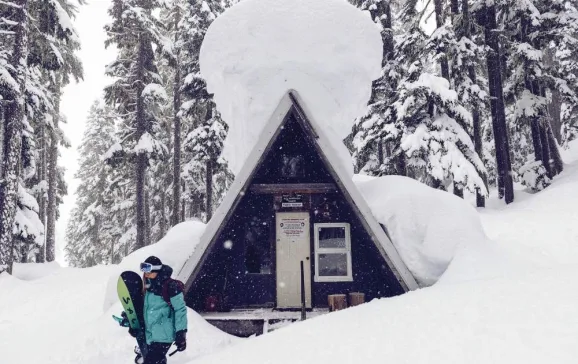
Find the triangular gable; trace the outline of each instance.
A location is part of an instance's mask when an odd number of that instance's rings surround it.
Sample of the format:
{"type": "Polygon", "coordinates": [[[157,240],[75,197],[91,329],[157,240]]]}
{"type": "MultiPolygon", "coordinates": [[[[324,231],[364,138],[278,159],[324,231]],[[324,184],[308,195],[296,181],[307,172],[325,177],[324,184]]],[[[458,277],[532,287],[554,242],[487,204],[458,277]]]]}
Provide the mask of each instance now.
{"type": "Polygon", "coordinates": [[[268,150],[277,138],[286,119],[293,113],[307,136],[311,139],[312,143],[341,191],[365,228],[372,238],[385,261],[402,286],[406,291],[418,288],[416,281],[399,255],[393,244],[374,217],[368,205],[357,189],[349,175],[344,171],[338,156],[329,139],[312,117],[297,93],[292,90],[285,94],[260,136],[257,143],[248,157],[242,169],[236,177],[227,194],[209,222],[206,229],[193,253],[187,260],[179,273],[179,278],[186,283],[187,291],[191,286],[213,245],[249,187],[253,176],[265,158],[268,150]]]}

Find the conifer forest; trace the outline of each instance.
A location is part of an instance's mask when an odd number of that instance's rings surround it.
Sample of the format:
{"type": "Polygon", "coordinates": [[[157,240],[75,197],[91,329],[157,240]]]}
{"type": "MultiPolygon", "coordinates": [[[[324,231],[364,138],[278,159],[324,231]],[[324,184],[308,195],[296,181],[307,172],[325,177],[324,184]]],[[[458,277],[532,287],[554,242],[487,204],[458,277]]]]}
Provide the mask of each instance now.
{"type": "MultiPolygon", "coordinates": [[[[0,272],[11,269],[13,262],[49,262],[55,260],[55,227],[64,195],[75,194],[75,201],[66,230],[66,261],[77,268],[118,262],[130,252],[160,240],[172,226],[189,219],[208,222],[235,177],[221,155],[228,128],[200,73],[199,56],[202,42],[209,25],[237,0],[111,0],[105,44],[89,45],[95,49],[115,48],[116,58],[101,72],[112,80],[89,110],[80,142],[76,192],[68,188],[61,156],[69,150],[73,136],[65,135],[61,125],[80,121],[66,119],[59,108],[64,86],[83,80],[83,67],[77,53],[84,46],[74,28],[74,18],[86,0],[0,0],[0,272]]],[[[578,134],[578,0],[349,0],[354,5],[367,12],[381,32],[383,43],[382,74],[373,84],[371,97],[365,114],[356,119],[346,142],[356,172],[373,176],[404,175],[463,198],[482,209],[489,195],[496,194],[506,205],[515,201],[515,184],[536,192],[547,188],[563,169],[561,152],[578,134]]]]}

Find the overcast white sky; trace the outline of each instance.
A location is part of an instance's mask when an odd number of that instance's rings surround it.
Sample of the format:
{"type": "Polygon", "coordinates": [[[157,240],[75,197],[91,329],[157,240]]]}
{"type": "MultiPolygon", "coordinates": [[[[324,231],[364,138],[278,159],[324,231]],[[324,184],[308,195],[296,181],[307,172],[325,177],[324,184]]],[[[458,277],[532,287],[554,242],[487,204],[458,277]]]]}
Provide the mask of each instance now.
{"type": "Polygon", "coordinates": [[[84,81],[77,84],[71,84],[64,89],[61,105],[61,112],[67,117],[68,125],[62,125],[62,128],[72,143],[72,147],[68,149],[61,148],[61,159],[60,164],[66,167],[66,179],[70,193],[64,199],[64,203],[60,208],[61,216],[57,223],[56,230],[57,248],[56,256],[58,263],[65,264],[63,250],[65,243],[65,230],[70,211],[74,205],[75,197],[74,193],[79,182],[73,178],[78,166],[78,156],[77,149],[81,140],[85,122],[90,107],[94,100],[102,97],[102,89],[111,81],[104,76],[105,65],[114,59],[114,50],[104,48],[105,33],[103,27],[108,21],[107,10],[111,2],[110,0],[89,0],[88,5],[82,6],[78,15],[74,22],[82,44],[82,50],[78,53],[84,65],[84,81]]]}

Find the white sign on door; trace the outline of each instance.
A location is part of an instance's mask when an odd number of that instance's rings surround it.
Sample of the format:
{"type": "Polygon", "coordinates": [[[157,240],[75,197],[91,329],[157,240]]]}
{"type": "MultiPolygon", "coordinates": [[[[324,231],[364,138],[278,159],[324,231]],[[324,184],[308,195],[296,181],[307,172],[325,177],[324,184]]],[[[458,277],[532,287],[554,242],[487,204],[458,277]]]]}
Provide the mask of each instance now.
{"type": "Polygon", "coordinates": [[[280,220],[279,227],[281,231],[282,236],[293,239],[304,238],[306,235],[306,219],[302,218],[284,218],[280,220]]]}

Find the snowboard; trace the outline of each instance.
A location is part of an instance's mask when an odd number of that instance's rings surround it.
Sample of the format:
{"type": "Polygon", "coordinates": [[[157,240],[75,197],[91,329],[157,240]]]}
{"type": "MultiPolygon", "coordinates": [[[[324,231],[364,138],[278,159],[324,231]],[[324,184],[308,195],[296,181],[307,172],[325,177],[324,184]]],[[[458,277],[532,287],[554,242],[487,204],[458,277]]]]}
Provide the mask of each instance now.
{"type": "Polygon", "coordinates": [[[117,293],[127,317],[129,326],[136,332],[136,340],[142,356],[146,358],[147,352],[147,346],[144,325],[143,307],[144,303],[143,292],[143,282],[140,275],[131,271],[126,271],[120,274],[117,284],[117,293]]]}

